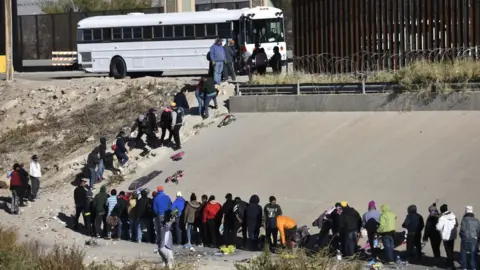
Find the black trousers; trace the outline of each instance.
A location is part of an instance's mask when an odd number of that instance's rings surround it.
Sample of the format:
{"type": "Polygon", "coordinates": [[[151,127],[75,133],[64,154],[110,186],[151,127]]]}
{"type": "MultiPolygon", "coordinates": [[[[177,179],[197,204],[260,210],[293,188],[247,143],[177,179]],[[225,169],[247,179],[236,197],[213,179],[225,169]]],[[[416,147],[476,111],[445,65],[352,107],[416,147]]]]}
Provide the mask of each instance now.
{"type": "Polygon", "coordinates": [[[224,224],[224,230],[223,234],[224,238],[224,243],[226,246],[231,245],[235,245],[236,235],[237,234],[234,229],[234,224],[224,224]]]}
{"type": "Polygon", "coordinates": [[[175,147],[177,148],[181,148],[180,134],[180,130],[181,126],[179,125],[175,125],[173,129],[173,135],[175,142],[175,147]]]}
{"type": "Polygon", "coordinates": [[[85,226],[87,231],[86,233],[89,235],[93,234],[92,233],[91,225],[91,221],[90,214],[85,212],[87,211],[86,210],[84,206],[76,206],[76,211],[74,223],[74,229],[78,230],[79,218],[81,214],[83,216],[84,226],[85,226]]]}
{"type": "Polygon", "coordinates": [[[278,230],[279,229],[275,228],[266,227],[266,236],[268,243],[270,247],[271,248],[275,248],[277,247],[278,235],[278,230]]]}
{"type": "Polygon", "coordinates": [[[414,233],[412,234],[408,234],[407,237],[406,241],[407,241],[406,245],[408,258],[414,258],[416,255],[417,259],[420,259],[422,253],[421,248],[422,250],[421,241],[421,233],[414,233]],[[415,255],[413,250],[415,247],[415,255]]]}
{"type": "Polygon", "coordinates": [[[214,219],[209,219],[211,220],[207,220],[207,233],[210,244],[216,247],[218,246],[217,237],[217,228],[216,223],[214,219]]]}
{"type": "Polygon", "coordinates": [[[429,237],[430,244],[434,255],[434,258],[441,258],[441,253],[440,249],[441,241],[442,241],[440,237],[440,236],[438,237],[429,237]]]}
{"type": "Polygon", "coordinates": [[[454,267],[454,244],[455,240],[452,240],[448,241],[443,241],[447,259],[446,264],[447,267],[454,267]]]}
{"type": "Polygon", "coordinates": [[[95,231],[97,235],[101,233],[102,232],[104,236],[106,236],[107,228],[106,216],[105,213],[97,213],[96,217],[95,218],[95,231]],[[103,230],[102,227],[102,222],[103,224],[103,230]]]}
{"type": "Polygon", "coordinates": [[[247,227],[245,223],[241,223],[237,221],[236,221],[234,225],[234,232],[235,236],[236,236],[239,230],[242,229],[242,245],[239,247],[236,248],[245,248],[247,243],[247,227]]]}
{"type": "Polygon", "coordinates": [[[370,250],[372,257],[376,258],[378,256],[375,248],[374,245],[375,231],[369,231],[371,232],[367,232],[368,242],[370,246],[370,250]]]}
{"type": "Polygon", "coordinates": [[[36,198],[40,187],[40,180],[38,178],[30,176],[31,182],[31,198],[34,199],[36,198]]]}
{"type": "Polygon", "coordinates": [[[285,243],[287,248],[292,248],[292,243],[294,240],[297,230],[297,226],[292,227],[294,228],[289,229],[285,229],[284,231],[285,235],[285,239],[286,243],[285,243]]]}
{"type": "Polygon", "coordinates": [[[173,133],[170,127],[161,127],[161,136],[160,141],[162,144],[165,138],[166,132],[168,129],[169,135],[168,140],[171,141],[173,134],[173,133]]]}

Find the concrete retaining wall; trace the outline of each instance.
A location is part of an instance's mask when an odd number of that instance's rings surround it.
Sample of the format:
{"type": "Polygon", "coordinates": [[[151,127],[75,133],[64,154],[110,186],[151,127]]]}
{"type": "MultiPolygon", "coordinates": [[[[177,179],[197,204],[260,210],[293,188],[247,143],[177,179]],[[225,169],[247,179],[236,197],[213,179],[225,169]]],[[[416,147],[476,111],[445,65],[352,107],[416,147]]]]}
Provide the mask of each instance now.
{"type": "Polygon", "coordinates": [[[230,112],[235,113],[268,112],[310,112],[333,111],[343,112],[360,111],[436,111],[459,110],[480,110],[480,93],[474,92],[458,92],[448,95],[443,94],[427,93],[384,94],[350,95],[322,95],[274,96],[230,96],[229,103],[230,112]]]}

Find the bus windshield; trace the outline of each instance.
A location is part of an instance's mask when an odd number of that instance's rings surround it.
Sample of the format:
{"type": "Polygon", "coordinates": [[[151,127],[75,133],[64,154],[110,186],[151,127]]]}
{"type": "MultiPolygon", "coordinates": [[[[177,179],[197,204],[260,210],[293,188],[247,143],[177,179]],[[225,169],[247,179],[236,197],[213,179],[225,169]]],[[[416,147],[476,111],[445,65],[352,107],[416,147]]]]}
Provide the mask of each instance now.
{"type": "Polygon", "coordinates": [[[283,42],[285,41],[284,32],[284,23],[283,18],[273,18],[271,19],[263,19],[253,20],[247,21],[246,33],[246,37],[247,43],[253,44],[258,43],[264,43],[283,42]]]}

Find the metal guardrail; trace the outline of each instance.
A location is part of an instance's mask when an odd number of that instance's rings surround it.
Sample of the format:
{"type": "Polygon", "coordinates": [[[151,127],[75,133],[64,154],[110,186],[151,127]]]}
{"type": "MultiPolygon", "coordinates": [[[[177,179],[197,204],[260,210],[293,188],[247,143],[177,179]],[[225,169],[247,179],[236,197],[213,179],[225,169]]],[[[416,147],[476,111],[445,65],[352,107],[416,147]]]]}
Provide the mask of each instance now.
{"type": "MultiPolygon", "coordinates": [[[[404,86],[394,83],[347,83],[343,84],[293,84],[271,85],[262,85],[240,84],[236,84],[236,92],[238,96],[247,95],[296,95],[341,94],[368,94],[389,93],[393,92],[397,93],[408,92],[415,88],[415,86],[411,87],[408,89],[404,86]]],[[[480,83],[476,82],[477,83],[455,83],[447,84],[447,86],[456,91],[467,89],[480,89],[480,83]]],[[[435,86],[432,87],[432,92],[435,92],[435,86]]],[[[418,89],[422,88],[419,84],[418,89]]]]}

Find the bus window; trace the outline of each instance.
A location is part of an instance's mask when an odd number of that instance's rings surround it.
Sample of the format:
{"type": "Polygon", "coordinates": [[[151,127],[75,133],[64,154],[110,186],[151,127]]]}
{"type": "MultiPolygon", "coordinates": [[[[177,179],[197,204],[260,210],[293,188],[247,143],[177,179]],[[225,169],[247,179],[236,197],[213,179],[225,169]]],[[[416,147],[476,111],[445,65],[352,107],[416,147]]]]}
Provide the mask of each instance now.
{"type": "Polygon", "coordinates": [[[209,37],[215,37],[217,36],[216,25],[217,24],[207,24],[206,27],[206,36],[209,37]]]}
{"type": "Polygon", "coordinates": [[[122,28],[113,28],[112,30],[113,36],[113,40],[121,40],[122,38],[122,28]]]}
{"type": "Polygon", "coordinates": [[[102,40],[102,29],[93,29],[93,40],[102,40]]]}
{"type": "Polygon", "coordinates": [[[111,30],[113,29],[109,28],[104,28],[103,31],[103,40],[106,41],[110,41],[112,39],[111,30]]]}
{"type": "Polygon", "coordinates": [[[227,38],[231,37],[232,33],[231,32],[231,27],[230,23],[220,23],[217,25],[218,29],[218,36],[223,38],[227,38]]]}
{"type": "Polygon", "coordinates": [[[167,38],[173,38],[173,26],[171,25],[166,25],[168,26],[164,26],[164,37],[167,38]]]}
{"type": "Polygon", "coordinates": [[[194,25],[185,25],[185,37],[195,37],[195,32],[194,25]]]}
{"type": "Polygon", "coordinates": [[[281,42],[285,42],[284,32],[283,19],[279,18],[280,19],[264,19],[252,20],[247,22],[247,43],[262,43],[281,42]]]}
{"type": "Polygon", "coordinates": [[[122,30],[123,35],[122,39],[132,39],[132,28],[130,27],[124,27],[122,30]]]}
{"type": "Polygon", "coordinates": [[[93,37],[92,36],[92,30],[90,29],[84,29],[83,32],[83,40],[86,41],[91,41],[93,37]]]}
{"type": "Polygon", "coordinates": [[[205,31],[205,24],[199,24],[195,25],[195,37],[198,38],[204,38],[206,36],[205,31]]]}
{"type": "Polygon", "coordinates": [[[144,27],[143,28],[143,39],[147,39],[148,40],[152,39],[152,27],[148,26],[144,27]]]}
{"type": "Polygon", "coordinates": [[[161,26],[154,26],[153,28],[154,39],[159,39],[163,38],[163,27],[161,26]]]}
{"type": "Polygon", "coordinates": [[[134,27],[133,30],[133,39],[142,39],[142,27],[134,27]]]}
{"type": "Polygon", "coordinates": [[[174,28],[174,33],[176,38],[183,38],[184,36],[184,26],[182,25],[175,25],[174,28]]]}

